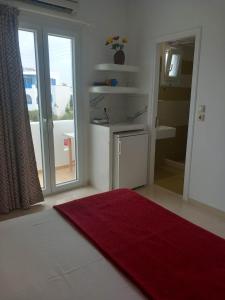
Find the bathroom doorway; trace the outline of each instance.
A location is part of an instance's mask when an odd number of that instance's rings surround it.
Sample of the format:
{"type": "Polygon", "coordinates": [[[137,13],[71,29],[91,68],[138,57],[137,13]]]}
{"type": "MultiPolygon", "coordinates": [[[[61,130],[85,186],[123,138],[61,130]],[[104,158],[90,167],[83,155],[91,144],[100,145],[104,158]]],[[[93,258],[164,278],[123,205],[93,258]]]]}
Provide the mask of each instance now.
{"type": "Polygon", "coordinates": [[[163,131],[165,129],[165,134],[157,134],[155,153],[155,172],[154,183],[175,193],[183,195],[185,164],[188,129],[192,78],[195,41],[193,37],[184,39],[160,43],[160,61],[159,84],[157,119],[157,127],[163,131]]]}
{"type": "Polygon", "coordinates": [[[168,37],[157,39],[156,44],[155,71],[154,85],[152,103],[151,122],[152,132],[150,154],[150,183],[154,184],[180,195],[185,199],[189,199],[189,188],[192,146],[194,124],[195,120],[197,83],[200,45],[200,30],[197,29],[192,31],[181,34],[175,34],[168,37]]]}

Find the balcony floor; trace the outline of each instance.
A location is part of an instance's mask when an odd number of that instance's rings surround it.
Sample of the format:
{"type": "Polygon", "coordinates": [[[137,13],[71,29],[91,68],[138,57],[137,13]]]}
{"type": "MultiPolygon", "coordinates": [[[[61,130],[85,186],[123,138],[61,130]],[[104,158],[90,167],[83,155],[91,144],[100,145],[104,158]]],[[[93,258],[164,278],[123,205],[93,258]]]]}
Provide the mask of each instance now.
{"type": "MultiPolygon", "coordinates": [[[[56,168],[56,184],[59,184],[74,180],[75,178],[76,180],[76,169],[74,164],[71,168],[68,164],[68,166],[64,166],[56,168]]],[[[40,171],[38,171],[39,178],[41,186],[43,187],[43,173],[40,169],[40,171]]]]}

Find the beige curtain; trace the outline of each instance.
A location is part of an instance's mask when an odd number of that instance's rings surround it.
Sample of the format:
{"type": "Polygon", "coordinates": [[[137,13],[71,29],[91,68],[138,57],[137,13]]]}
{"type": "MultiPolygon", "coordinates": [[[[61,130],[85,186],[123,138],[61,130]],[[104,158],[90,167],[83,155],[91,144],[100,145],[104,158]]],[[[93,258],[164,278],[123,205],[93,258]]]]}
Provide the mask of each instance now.
{"type": "Polygon", "coordinates": [[[0,213],[7,213],[14,209],[23,208],[28,208],[33,204],[43,201],[43,197],[38,177],[34,151],[28,114],[21,62],[18,37],[18,10],[4,5],[0,5],[0,213]]]}

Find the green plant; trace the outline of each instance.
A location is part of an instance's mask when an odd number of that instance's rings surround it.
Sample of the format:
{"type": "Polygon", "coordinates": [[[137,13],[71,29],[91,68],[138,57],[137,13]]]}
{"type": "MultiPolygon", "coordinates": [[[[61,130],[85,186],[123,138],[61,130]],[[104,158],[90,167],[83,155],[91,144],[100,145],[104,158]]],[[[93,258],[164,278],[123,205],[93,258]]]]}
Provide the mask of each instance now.
{"type": "Polygon", "coordinates": [[[63,115],[59,116],[55,114],[53,114],[53,120],[73,120],[74,118],[73,103],[73,99],[72,95],[71,95],[69,100],[67,104],[65,109],[65,113],[63,115]]]}
{"type": "Polygon", "coordinates": [[[37,110],[33,110],[28,112],[29,114],[29,118],[31,122],[38,122],[40,120],[39,115],[39,111],[37,110]]]}
{"type": "MultiPolygon", "coordinates": [[[[61,120],[73,120],[74,118],[73,102],[73,98],[72,95],[71,95],[67,105],[65,109],[65,113],[63,115],[59,116],[58,115],[54,113],[52,114],[52,118],[54,121],[61,120]]],[[[30,122],[39,122],[40,120],[39,114],[39,110],[33,110],[29,111],[29,116],[30,122]]]]}

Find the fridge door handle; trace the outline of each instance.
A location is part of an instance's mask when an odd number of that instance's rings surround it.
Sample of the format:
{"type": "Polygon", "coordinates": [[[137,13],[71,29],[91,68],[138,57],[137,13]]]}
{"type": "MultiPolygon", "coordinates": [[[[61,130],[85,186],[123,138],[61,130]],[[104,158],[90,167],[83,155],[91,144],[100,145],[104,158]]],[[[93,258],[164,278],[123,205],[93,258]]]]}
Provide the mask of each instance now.
{"type": "Polygon", "coordinates": [[[118,141],[118,155],[121,155],[122,154],[121,149],[122,142],[119,140],[118,141]]]}

